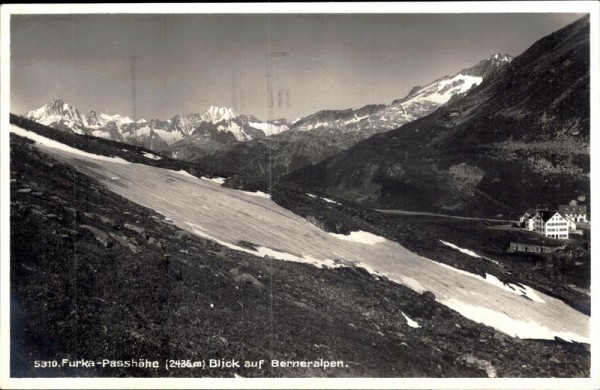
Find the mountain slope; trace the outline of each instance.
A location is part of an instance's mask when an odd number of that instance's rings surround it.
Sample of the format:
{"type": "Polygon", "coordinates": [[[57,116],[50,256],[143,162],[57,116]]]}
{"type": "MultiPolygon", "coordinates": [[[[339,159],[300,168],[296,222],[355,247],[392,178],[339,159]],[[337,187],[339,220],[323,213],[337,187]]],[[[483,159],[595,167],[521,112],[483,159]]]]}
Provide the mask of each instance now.
{"type": "Polygon", "coordinates": [[[455,98],[462,95],[473,87],[481,83],[483,79],[510,62],[513,58],[507,55],[496,54],[472,67],[461,71],[453,76],[445,76],[423,87],[414,87],[405,98],[397,100],[388,105],[368,105],[356,110],[324,110],[300,119],[293,123],[287,132],[271,137],[236,145],[231,148],[225,148],[202,159],[202,163],[212,166],[224,166],[228,169],[239,173],[239,180],[254,182],[264,182],[270,175],[275,178],[288,173],[303,166],[316,163],[350,147],[374,134],[387,131],[428,114],[455,98]]]}
{"type": "MultiPolygon", "coordinates": [[[[129,146],[125,154],[117,142],[64,133],[15,119],[11,137],[11,289],[12,346],[19,346],[11,360],[11,372],[14,377],[47,376],[242,376],[246,377],[313,376],[449,377],[589,376],[589,345],[552,338],[553,334],[572,339],[574,331],[586,338],[589,318],[547,295],[530,289],[521,295],[489,278],[443,266],[412,253],[392,240],[380,237],[372,244],[350,240],[351,236],[333,235],[264,197],[221,187],[217,183],[180,172],[182,162],[163,159],[129,160],[139,148],[129,146]],[[286,360],[344,360],[344,365],[327,369],[276,367],[190,370],[180,367],[167,371],[161,363],[158,369],[108,367],[33,369],[33,359],[53,360],[57,356],[83,356],[90,360],[143,358],[163,362],[175,355],[195,362],[206,358],[206,351],[241,360],[273,359],[286,360]],[[518,338],[485,325],[490,319],[471,321],[450,297],[461,298],[466,303],[501,309],[509,315],[503,323],[519,318],[523,321],[511,330],[522,335],[530,327],[548,326],[543,333],[532,336],[546,340],[518,338]],[[56,136],[89,152],[83,153],[39,134],[56,136]],[[362,264],[390,271],[386,276],[366,271],[362,264]],[[268,258],[256,253],[271,247],[268,258]],[[102,145],[99,156],[93,144],[102,145]],[[314,266],[322,260],[329,267],[314,266]]],[[[345,214],[346,210],[298,193],[305,198],[300,205],[313,215],[345,214]]],[[[503,266],[479,259],[472,264],[503,278],[507,277],[503,266]]],[[[446,248],[446,257],[462,263],[465,254],[446,248]]],[[[371,225],[357,216],[345,215],[352,223],[371,225]]]]}
{"type": "Polygon", "coordinates": [[[506,66],[495,72],[465,96],[440,108],[432,114],[389,132],[377,135],[314,166],[306,167],[289,175],[288,180],[299,185],[348,199],[359,201],[374,207],[435,211],[476,215],[509,215],[538,204],[559,205],[582,196],[589,197],[589,20],[584,18],[540,40],[506,66]]]}

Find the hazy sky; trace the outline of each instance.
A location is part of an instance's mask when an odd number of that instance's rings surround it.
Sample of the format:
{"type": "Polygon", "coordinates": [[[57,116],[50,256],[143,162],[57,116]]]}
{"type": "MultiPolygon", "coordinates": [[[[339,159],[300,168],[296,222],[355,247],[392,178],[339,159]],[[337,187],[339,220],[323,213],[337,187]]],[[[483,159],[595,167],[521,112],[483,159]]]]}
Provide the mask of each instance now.
{"type": "Polygon", "coordinates": [[[13,15],[11,21],[11,112],[22,114],[56,98],[61,98],[84,113],[92,109],[111,114],[132,115],[129,56],[138,55],[136,76],[137,96],[137,119],[168,119],[177,114],[202,113],[211,105],[229,106],[262,119],[268,117],[266,52],[287,52],[288,56],[272,58],[273,117],[285,117],[291,120],[324,109],[358,108],[366,104],[387,103],[405,96],[414,85],[423,85],[442,76],[456,73],[497,52],[518,55],[540,38],[579,18],[581,14],[476,14],[300,15],[104,15],[13,15]],[[278,92],[289,90],[289,102],[284,97],[279,107],[278,92]]]}

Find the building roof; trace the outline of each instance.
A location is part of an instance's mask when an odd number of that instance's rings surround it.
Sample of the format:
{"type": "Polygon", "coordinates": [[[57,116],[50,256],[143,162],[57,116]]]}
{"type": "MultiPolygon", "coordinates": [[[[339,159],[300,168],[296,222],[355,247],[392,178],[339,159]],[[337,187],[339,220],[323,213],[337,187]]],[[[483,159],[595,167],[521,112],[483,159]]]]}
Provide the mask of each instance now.
{"type": "Polygon", "coordinates": [[[525,211],[522,218],[527,219],[525,220],[532,219],[540,209],[536,208],[530,208],[525,211]]]}
{"type": "Polygon", "coordinates": [[[559,205],[559,210],[564,213],[572,213],[583,214],[587,214],[587,206],[581,205],[575,206],[563,205],[559,205]]]}
{"type": "Polygon", "coordinates": [[[539,210],[538,212],[544,223],[551,219],[554,215],[559,214],[562,218],[567,219],[564,214],[559,211],[555,210],[539,210]]]}

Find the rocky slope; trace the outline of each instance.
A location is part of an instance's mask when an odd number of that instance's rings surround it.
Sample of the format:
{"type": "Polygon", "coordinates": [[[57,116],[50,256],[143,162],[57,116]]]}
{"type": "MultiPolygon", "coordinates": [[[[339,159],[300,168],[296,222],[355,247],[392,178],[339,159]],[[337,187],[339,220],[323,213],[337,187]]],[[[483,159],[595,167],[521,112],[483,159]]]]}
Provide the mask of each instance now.
{"type": "Polygon", "coordinates": [[[61,130],[78,134],[85,134],[111,140],[119,141],[161,152],[171,153],[170,146],[174,144],[173,155],[186,157],[189,151],[212,152],[231,143],[243,142],[280,133],[288,129],[287,123],[280,122],[263,122],[251,115],[242,115],[229,108],[212,106],[203,114],[192,113],[186,116],[177,115],[167,121],[155,119],[149,121],[141,119],[135,123],[128,117],[98,113],[93,110],[83,115],[75,108],[59,99],[55,99],[35,110],[28,112],[25,117],[41,124],[61,130]],[[199,142],[206,139],[207,145],[199,142]]]}
{"type": "MultiPolygon", "coordinates": [[[[11,331],[12,341],[11,372],[12,376],[192,376],[297,377],[301,376],[460,377],[584,377],[589,376],[589,347],[560,340],[520,340],[469,320],[437,302],[430,292],[421,294],[357,267],[319,268],[310,265],[265,259],[236,251],[181,230],[162,215],[120,197],[95,180],[40,152],[33,143],[13,134],[11,141],[11,331]],[[344,366],[328,370],[287,368],[195,369],[146,369],[61,367],[53,369],[33,369],[33,359],[140,359],[161,360],[173,357],[195,361],[211,358],[306,360],[319,359],[344,360],[344,366]]],[[[312,197],[304,197],[304,210],[321,217],[332,213],[331,203],[311,201],[312,197]]],[[[106,154],[118,144],[100,140],[106,154]]],[[[169,160],[150,160],[156,167],[169,160]]],[[[91,141],[90,137],[79,137],[79,142],[91,141]]],[[[346,213],[342,208],[336,209],[337,215],[346,213]]],[[[67,138],[76,136],[55,132],[67,138]]],[[[348,220],[358,221],[351,213],[348,220]]]]}
{"type": "Polygon", "coordinates": [[[512,57],[506,54],[496,54],[472,67],[463,70],[452,76],[445,76],[423,87],[414,87],[407,96],[388,105],[368,105],[356,110],[329,110],[321,111],[298,120],[291,125],[289,131],[266,139],[260,139],[226,148],[211,154],[201,160],[203,164],[210,166],[223,166],[230,170],[237,171],[239,180],[258,182],[284,175],[306,165],[314,164],[350,147],[374,134],[387,131],[426,115],[434,111],[439,107],[461,96],[497,70],[511,62],[512,57]]]}
{"type": "Polygon", "coordinates": [[[445,213],[512,217],[533,205],[545,204],[555,207],[582,196],[589,197],[589,18],[584,18],[540,40],[506,66],[495,72],[465,96],[420,119],[389,132],[377,135],[316,165],[301,169],[288,176],[289,181],[302,186],[376,207],[433,211],[445,213]]]}

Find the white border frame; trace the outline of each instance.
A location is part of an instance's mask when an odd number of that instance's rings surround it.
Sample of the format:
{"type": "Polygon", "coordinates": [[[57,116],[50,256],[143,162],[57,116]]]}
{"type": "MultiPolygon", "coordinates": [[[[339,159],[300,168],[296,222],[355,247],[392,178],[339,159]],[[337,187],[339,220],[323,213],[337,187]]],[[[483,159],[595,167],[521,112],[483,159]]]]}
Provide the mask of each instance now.
{"type": "MultiPolygon", "coordinates": [[[[8,129],[10,105],[10,16],[14,14],[64,14],[131,13],[158,14],[165,13],[215,13],[226,14],[249,13],[289,14],[300,13],[327,14],[367,13],[374,14],[401,13],[450,14],[469,13],[590,13],[591,129],[591,155],[598,147],[598,117],[600,106],[599,10],[600,2],[592,1],[507,1],[505,2],[374,3],[248,3],[226,4],[63,4],[56,5],[30,4],[2,5],[0,9],[0,56],[1,60],[0,103],[0,237],[0,329],[0,388],[45,388],[52,389],[75,388],[191,388],[342,388],[416,388],[442,389],[447,388],[476,389],[481,388],[511,389],[515,388],[578,389],[600,388],[600,356],[596,348],[600,338],[599,306],[595,296],[599,288],[597,275],[600,269],[596,252],[592,252],[592,289],[593,293],[591,324],[591,378],[577,379],[505,378],[496,379],[380,378],[328,378],[324,379],[306,378],[291,379],[287,378],[242,378],[220,379],[196,378],[46,378],[32,379],[10,378],[9,317],[10,271],[9,222],[10,209],[9,178],[9,133],[8,129]]],[[[600,159],[591,159],[591,197],[596,195],[597,184],[595,178],[600,166],[600,159]]],[[[592,220],[600,222],[600,214],[597,207],[592,207],[592,220]]],[[[599,235],[592,230],[592,242],[599,235]]]]}

